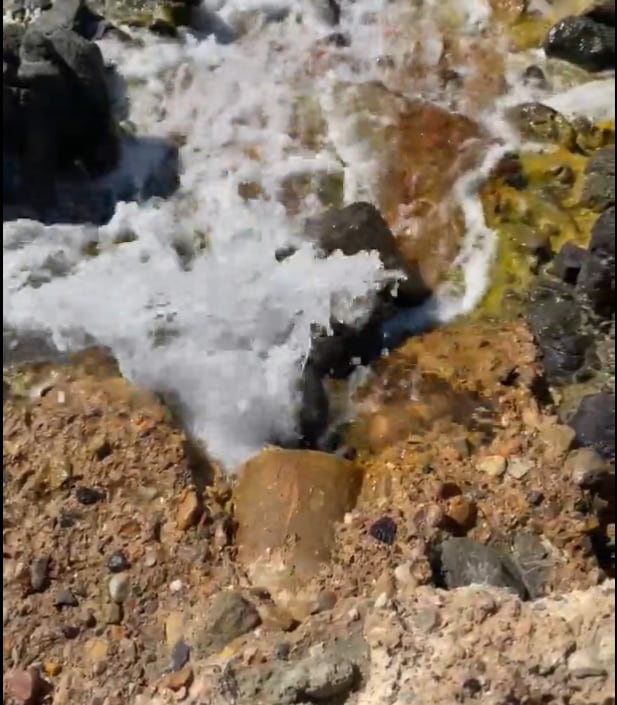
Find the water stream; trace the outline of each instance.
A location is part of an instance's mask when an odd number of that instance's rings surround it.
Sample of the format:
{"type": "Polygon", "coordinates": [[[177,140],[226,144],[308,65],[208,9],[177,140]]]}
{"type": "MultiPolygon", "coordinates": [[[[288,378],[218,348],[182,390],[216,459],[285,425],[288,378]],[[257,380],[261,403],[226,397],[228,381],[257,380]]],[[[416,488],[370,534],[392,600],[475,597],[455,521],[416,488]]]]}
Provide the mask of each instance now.
{"type": "MultiPolygon", "coordinates": [[[[131,47],[109,37],[99,42],[107,61],[114,63],[128,88],[130,118],[138,134],[152,141],[135,143],[114,179],[142,183],[158,153],[154,139],[181,135],[181,186],[171,199],[119,204],[105,227],[46,225],[25,219],[4,224],[3,322],[7,330],[48,332],[56,349],[73,350],[95,342],[111,347],[125,375],[145,387],[174,394],[185,408],[189,429],[231,470],[272,437],[292,437],[298,395],[296,381],[310,345],[311,323],[327,327],[331,316],[352,323],[361,321],[385,276],[375,253],[317,258],[310,245],[301,243],[301,219],[324,208],[314,188],[302,193],[293,214],[283,205],[285,186],[294,175],[318,183],[343,184],[343,201],[374,200],[379,174],[379,154],[368,150],[339,103],[340,86],[384,79],[381,57],[395,49],[388,38],[393,26],[403,30],[397,41],[421,42],[427,66],[437,65],[442,40],[434,17],[449,6],[459,31],[472,37],[483,31],[490,15],[487,0],[415,3],[362,0],[344,3],[339,31],[351,37],[347,48],[323,41],[316,55],[315,44],[333,31],[307,1],[222,0],[208,5],[225,26],[249,28],[233,42],[188,35],[180,42],[140,33],[144,45],[131,47]],[[328,129],[315,145],[289,127],[307,96],[317,97],[328,129]],[[291,244],[302,245],[294,255],[279,264],[273,255],[277,248],[291,244]],[[246,185],[259,184],[251,199],[241,196],[246,185]]],[[[473,310],[485,292],[495,251],[495,236],[485,225],[476,187],[515,137],[498,118],[503,104],[527,95],[519,85],[480,116],[498,142],[489,149],[480,169],[464,175],[453,191],[465,215],[466,234],[453,267],[462,269],[465,284],[454,291],[445,286],[423,307],[403,314],[385,332],[386,341],[473,310]]],[[[428,75],[413,94],[413,85],[404,87],[412,96],[448,102],[428,75]]],[[[560,100],[569,104],[581,100],[578,95],[560,100]]]]}

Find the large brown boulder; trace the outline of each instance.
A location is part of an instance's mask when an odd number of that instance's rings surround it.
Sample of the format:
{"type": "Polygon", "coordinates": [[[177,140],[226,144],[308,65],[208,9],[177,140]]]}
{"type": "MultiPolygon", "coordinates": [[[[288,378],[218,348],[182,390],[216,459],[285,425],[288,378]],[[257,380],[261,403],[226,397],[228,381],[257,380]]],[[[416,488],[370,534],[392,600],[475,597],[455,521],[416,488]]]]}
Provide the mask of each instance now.
{"type": "Polygon", "coordinates": [[[359,469],[352,463],[332,455],[314,451],[267,449],[252,458],[242,466],[235,494],[238,554],[254,584],[267,589],[282,602],[313,577],[330,556],[334,538],[335,523],[342,520],[345,514],[353,508],[360,489],[362,477],[359,469]]]}

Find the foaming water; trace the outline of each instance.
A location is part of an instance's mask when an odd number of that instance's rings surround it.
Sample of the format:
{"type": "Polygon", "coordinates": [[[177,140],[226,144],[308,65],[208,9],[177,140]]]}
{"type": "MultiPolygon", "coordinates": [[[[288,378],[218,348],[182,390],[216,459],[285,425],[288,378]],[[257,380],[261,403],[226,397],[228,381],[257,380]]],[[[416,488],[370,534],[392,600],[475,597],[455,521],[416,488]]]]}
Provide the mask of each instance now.
{"type": "MultiPolygon", "coordinates": [[[[171,199],[119,204],[111,221],[105,227],[48,225],[24,220],[4,224],[4,325],[22,332],[48,332],[58,350],[71,350],[97,342],[111,348],[128,378],[179,399],[191,431],[206,443],[210,453],[231,470],[272,437],[293,439],[298,398],[296,382],[309,349],[312,324],[328,327],[332,318],[359,325],[369,310],[374,295],[388,277],[375,253],[319,258],[307,243],[281,264],[273,257],[277,247],[301,243],[301,219],[322,209],[314,188],[301,192],[293,212],[283,204],[287,182],[342,182],[344,200],[374,199],[379,162],[338,109],[341,83],[379,79],[375,60],[387,49],[387,31],[410,4],[363,0],[347,5],[339,31],[349,32],[352,45],[339,53],[325,45],[315,52],[315,42],[331,32],[310,3],[294,1],[222,0],[207,3],[206,12],[216,12],[220,38],[187,36],[181,44],[142,35],[144,46],[130,47],[108,38],[100,43],[107,60],[115,63],[129,89],[130,118],[139,134],[154,139],[175,135],[183,139],[181,187],[171,199]],[[289,128],[298,105],[306,96],[317,96],[328,123],[317,141],[289,128]],[[245,33],[233,42],[221,41],[220,32],[243,26],[245,33]]],[[[453,266],[463,273],[461,288],[444,285],[425,306],[400,315],[384,333],[386,341],[436,325],[475,308],[487,289],[496,239],[485,223],[476,188],[505,150],[516,141],[492,113],[485,119],[491,133],[506,139],[489,151],[480,169],[463,177],[453,192],[465,215],[466,235],[453,266]]],[[[141,185],[159,154],[155,143],[134,142],[119,172],[107,178],[122,190],[123,179],[141,185]]],[[[421,25],[427,64],[437,64],[442,44],[430,14],[443,6],[433,0],[421,25]]],[[[488,16],[487,2],[477,0],[453,4],[469,33],[482,28],[488,16]]]]}

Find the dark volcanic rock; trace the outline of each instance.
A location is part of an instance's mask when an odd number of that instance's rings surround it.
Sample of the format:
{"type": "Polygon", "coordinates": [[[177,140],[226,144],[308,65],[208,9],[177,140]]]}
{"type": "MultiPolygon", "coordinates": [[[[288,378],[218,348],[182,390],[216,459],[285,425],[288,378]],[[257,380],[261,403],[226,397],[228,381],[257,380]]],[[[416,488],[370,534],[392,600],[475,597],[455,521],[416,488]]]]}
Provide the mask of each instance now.
{"type": "Polygon", "coordinates": [[[544,51],[548,57],[561,59],[577,65],[589,71],[595,72],[613,68],[615,60],[615,28],[598,21],[590,14],[583,16],[574,16],[563,18],[549,30],[543,44],[544,51]]]}
{"type": "Polygon", "coordinates": [[[592,337],[582,330],[583,322],[582,312],[575,298],[575,293],[572,288],[559,282],[541,281],[531,293],[528,314],[528,321],[542,355],[544,370],[547,378],[550,382],[567,381],[584,365],[586,353],[592,342],[592,337]]]}
{"type": "Polygon", "coordinates": [[[312,240],[326,256],[338,250],[349,256],[362,252],[377,251],[385,268],[400,271],[407,275],[407,279],[401,281],[398,288],[397,304],[410,306],[418,304],[425,300],[431,293],[417,271],[410,271],[398,250],[395,237],[376,207],[368,202],[357,202],[340,209],[333,208],[317,216],[308,219],[305,223],[305,236],[312,240]]]}
{"type": "Polygon", "coordinates": [[[614,315],[615,307],[615,210],[613,206],[600,215],[592,229],[590,245],[577,281],[577,289],[589,303],[594,312],[600,315],[608,317],[614,315]]]}
{"type": "Polygon", "coordinates": [[[584,447],[591,446],[604,458],[614,461],[615,455],[615,394],[601,392],[584,397],[569,423],[576,433],[577,442],[584,447]]]}
{"type": "Polygon", "coordinates": [[[597,151],[590,159],[585,170],[586,177],[581,198],[581,204],[600,212],[615,205],[615,146],[611,145],[597,151]]]}
{"type": "Polygon", "coordinates": [[[515,567],[507,556],[496,549],[479,543],[467,538],[449,538],[440,545],[438,553],[438,569],[445,584],[449,588],[461,587],[474,584],[481,584],[504,588],[514,591],[524,600],[527,596],[527,590],[515,567]]]}
{"type": "Polygon", "coordinates": [[[550,272],[566,283],[572,285],[576,284],[581,269],[586,255],[586,250],[570,242],[566,242],[561,248],[554,259],[550,272]]]}

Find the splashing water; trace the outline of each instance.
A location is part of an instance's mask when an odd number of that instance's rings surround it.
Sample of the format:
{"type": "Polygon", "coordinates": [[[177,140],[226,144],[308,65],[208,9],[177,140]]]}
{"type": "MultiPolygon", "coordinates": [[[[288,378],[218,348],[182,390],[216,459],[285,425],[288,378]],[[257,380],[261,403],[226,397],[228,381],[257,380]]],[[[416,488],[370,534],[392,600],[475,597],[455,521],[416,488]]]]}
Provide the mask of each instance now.
{"type": "MultiPolygon", "coordinates": [[[[294,217],[287,213],[280,196],[283,182],[293,175],[317,179],[344,176],[344,201],[371,197],[378,166],[333,117],[319,146],[310,147],[288,129],[298,100],[306,95],[322,96],[324,112],[336,96],[336,82],[378,79],[375,59],[384,53],[384,26],[393,24],[409,4],[364,0],[345,5],[340,30],[352,36],[347,60],[307,76],[306,67],[314,55],[315,42],[332,31],[307,10],[308,2],[263,3],[259,0],[221,0],[215,8],[221,20],[231,26],[252,11],[277,17],[277,22],[262,22],[231,43],[188,36],[180,43],[143,35],[143,47],[129,47],[109,38],[99,42],[107,60],[116,64],[129,89],[130,117],[141,134],[156,137],[183,135],[181,188],[171,199],[118,204],[112,220],[105,226],[46,226],[26,219],[4,224],[4,329],[48,333],[58,350],[72,350],[94,343],[111,347],[125,376],[151,389],[169,392],[181,400],[189,428],[230,471],[272,437],[292,438],[297,400],[296,381],[309,348],[312,323],[328,328],[331,317],[353,324],[361,323],[386,276],[375,253],[319,258],[307,243],[281,264],[276,261],[273,251],[292,242],[301,243],[301,218],[322,209],[314,193],[304,194],[294,217]],[[255,198],[241,198],[242,185],[259,183],[255,198]]],[[[485,293],[495,248],[494,237],[485,225],[476,187],[508,145],[491,148],[480,171],[465,176],[453,193],[464,209],[467,233],[455,265],[463,269],[465,285],[462,294],[442,289],[423,307],[399,316],[385,335],[414,332],[472,310],[485,293]]],[[[134,147],[113,179],[143,182],[154,153],[134,147]]],[[[486,22],[489,3],[469,0],[455,4],[460,20],[472,32],[486,22]]],[[[436,64],[440,43],[436,28],[435,33],[424,52],[436,64]]]]}

